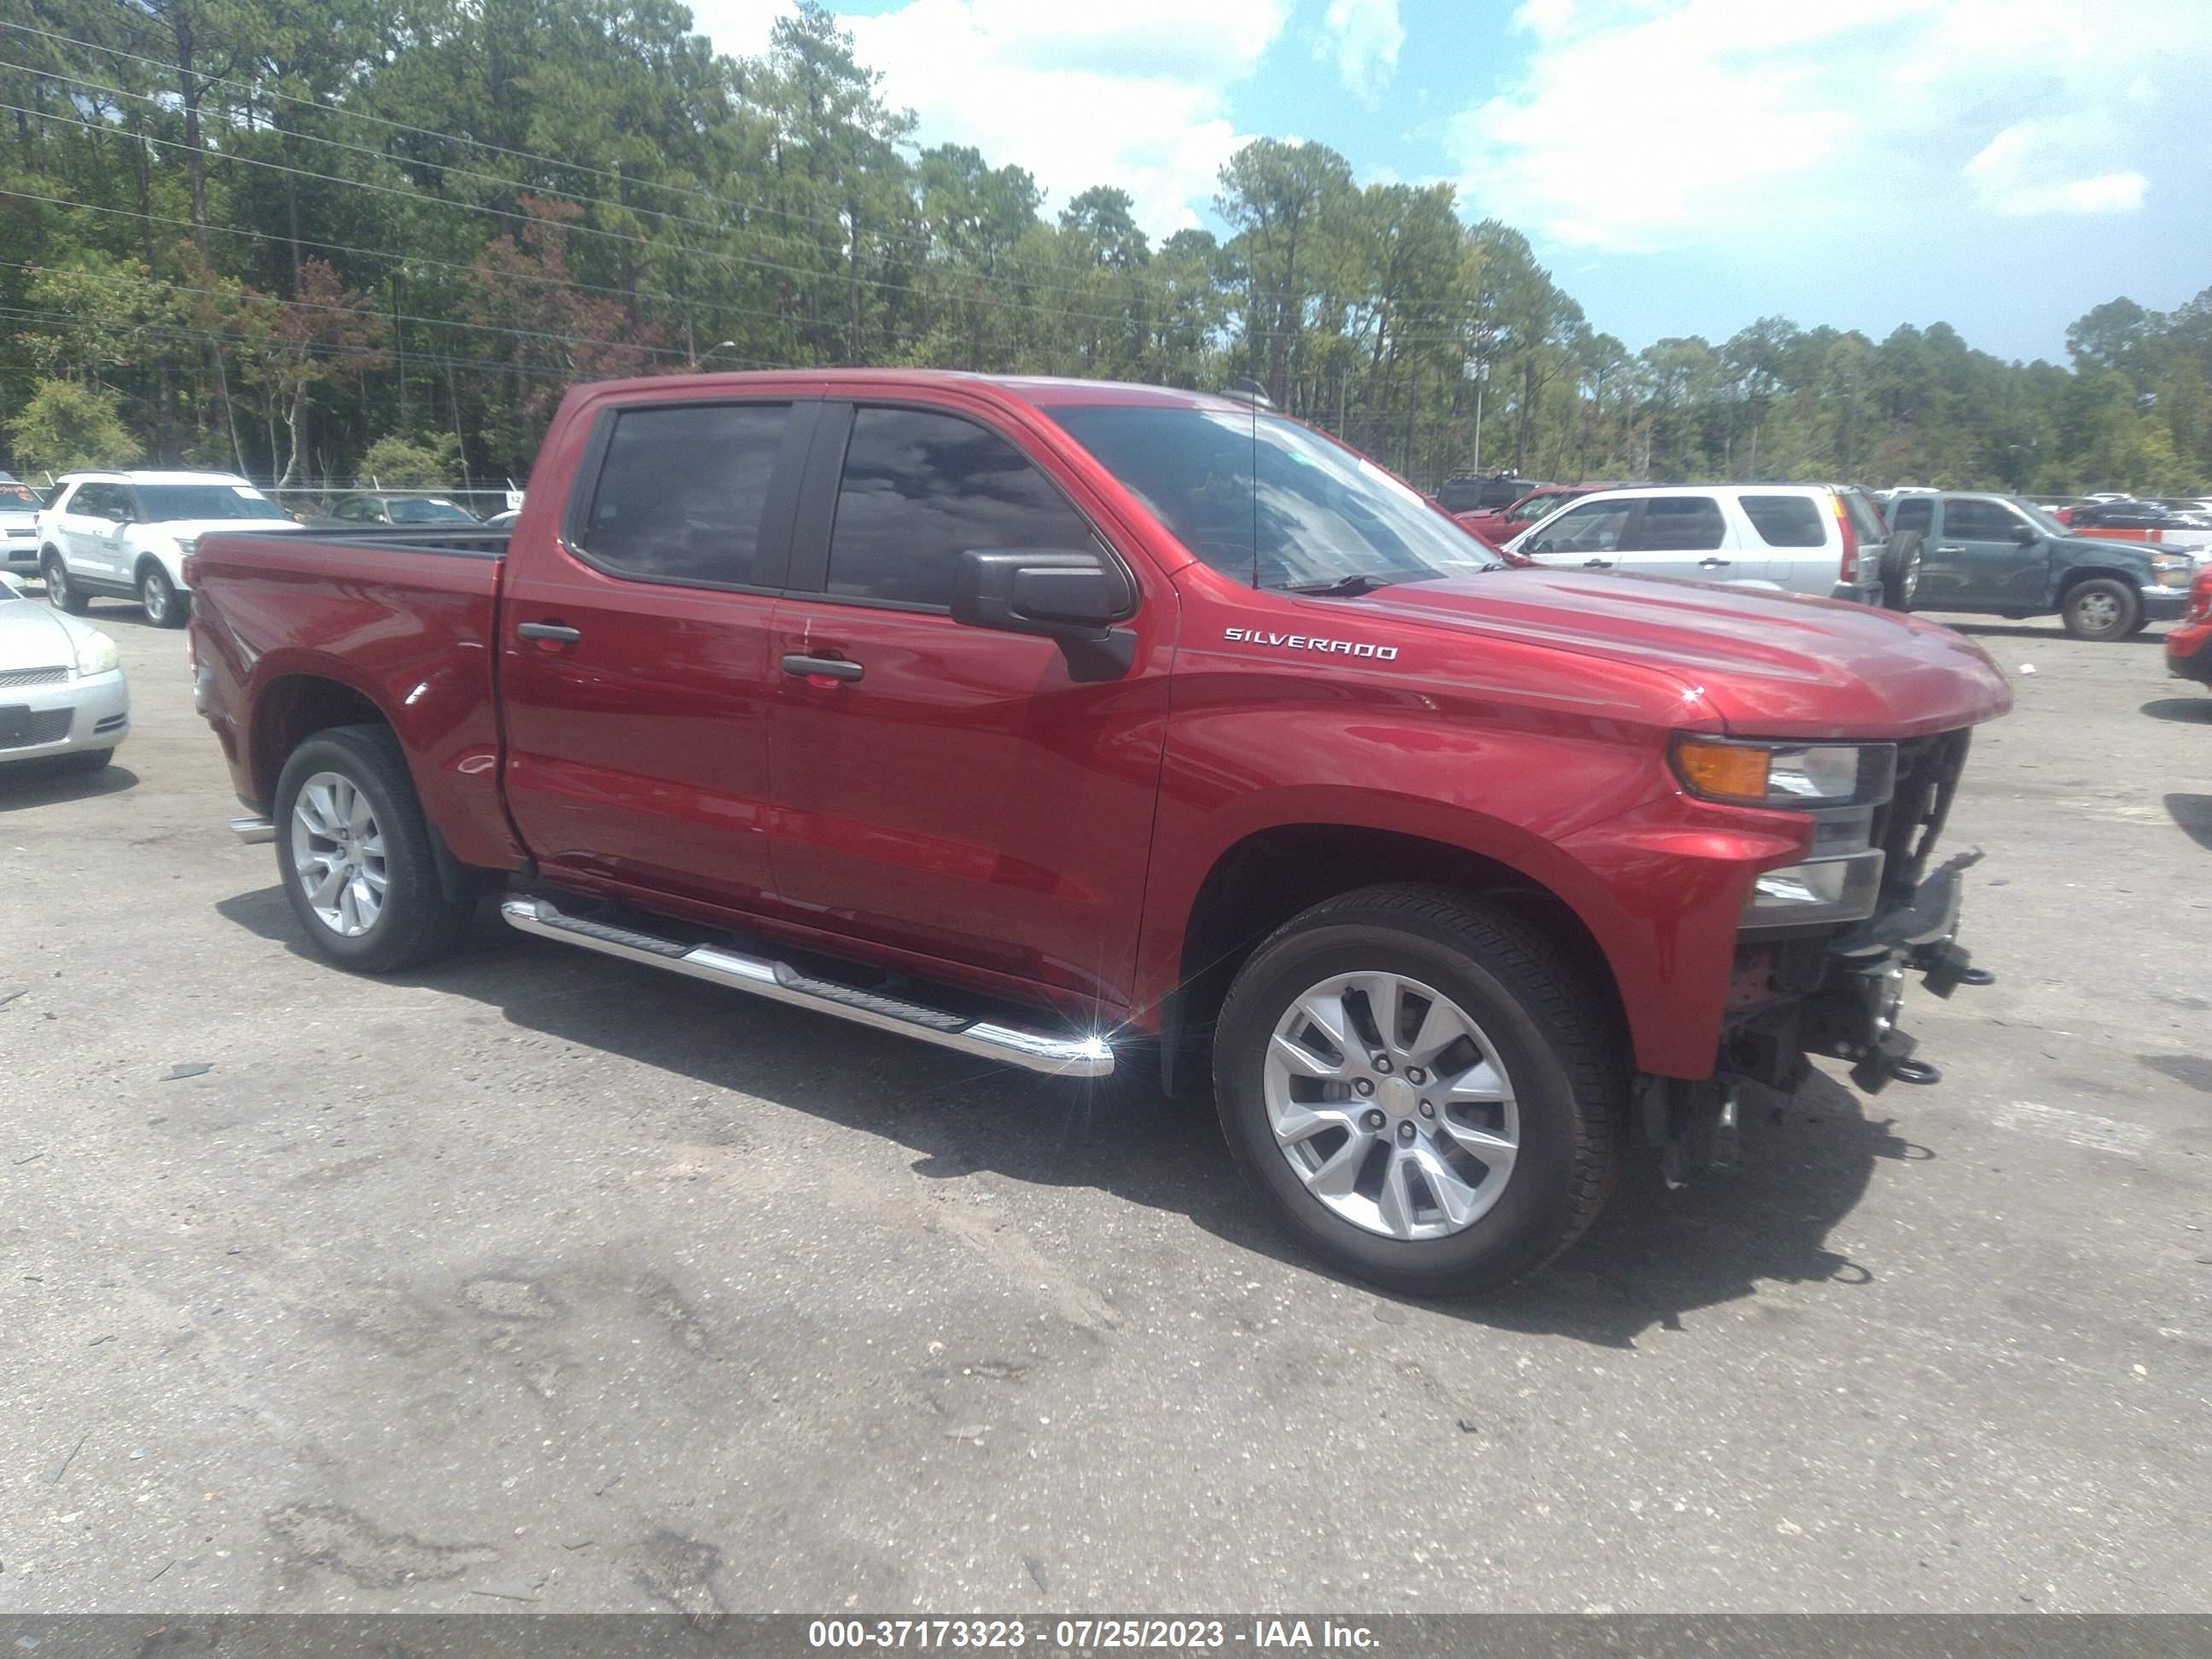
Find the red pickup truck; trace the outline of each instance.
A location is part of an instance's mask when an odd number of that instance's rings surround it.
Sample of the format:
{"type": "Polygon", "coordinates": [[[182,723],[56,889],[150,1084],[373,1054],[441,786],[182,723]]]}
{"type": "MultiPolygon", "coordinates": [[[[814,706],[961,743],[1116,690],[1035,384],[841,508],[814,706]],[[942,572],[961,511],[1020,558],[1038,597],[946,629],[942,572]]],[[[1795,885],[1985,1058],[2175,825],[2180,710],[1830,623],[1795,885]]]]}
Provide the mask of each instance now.
{"type": "Polygon", "coordinates": [[[1513,565],[1463,534],[1390,474],[1301,423],[1231,400],[1152,387],[904,371],[645,380],[578,388],[560,406],[513,532],[208,535],[193,558],[195,690],[250,812],[234,830],[276,845],[278,874],[307,939],[336,965],[388,971],[445,949],[488,894],[523,931],[1034,1070],[1095,1079],[1147,1057],[1172,1095],[1211,1084],[1228,1143],[1273,1218],[1338,1267],[1418,1294],[1490,1289],[1547,1261],[1593,1219],[1632,1135],[1662,1146],[1672,1176],[1705,1162],[1751,1091],[1793,1090],[1814,1054],[1845,1059],[1862,1088],[1934,1077],[1896,1021],[1907,969],[1940,993],[1988,978],[1954,943],[1962,860],[1929,866],[1975,725],[2009,708],[2007,683],[1979,648],[1948,630],[1869,609],[1703,586],[1513,565]]]}

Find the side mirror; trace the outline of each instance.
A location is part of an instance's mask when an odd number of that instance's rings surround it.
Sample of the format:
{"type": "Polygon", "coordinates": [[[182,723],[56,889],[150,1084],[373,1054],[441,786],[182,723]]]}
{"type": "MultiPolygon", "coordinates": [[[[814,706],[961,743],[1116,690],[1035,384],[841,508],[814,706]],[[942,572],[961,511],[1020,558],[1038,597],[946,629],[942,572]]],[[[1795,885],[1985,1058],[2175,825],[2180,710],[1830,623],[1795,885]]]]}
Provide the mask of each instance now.
{"type": "Polygon", "coordinates": [[[1110,627],[1132,614],[1136,597],[1127,573],[1112,557],[1095,550],[970,550],[961,555],[950,607],[955,620],[970,625],[1046,636],[1071,643],[1104,640],[1110,627]]]}
{"type": "Polygon", "coordinates": [[[2043,538],[2041,533],[2033,526],[2026,524],[2014,525],[2012,532],[2012,539],[2023,547],[2032,546],[2043,538]]]}

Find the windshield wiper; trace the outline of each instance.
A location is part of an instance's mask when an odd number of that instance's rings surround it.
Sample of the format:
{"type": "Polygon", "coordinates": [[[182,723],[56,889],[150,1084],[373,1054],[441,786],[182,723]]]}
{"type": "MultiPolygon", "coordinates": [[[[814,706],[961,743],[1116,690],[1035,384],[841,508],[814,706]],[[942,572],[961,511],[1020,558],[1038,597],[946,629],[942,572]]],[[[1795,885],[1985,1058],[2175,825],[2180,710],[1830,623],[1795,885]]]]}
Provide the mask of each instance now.
{"type": "Polygon", "coordinates": [[[1404,580],[1404,577],[1360,573],[1327,581],[1286,585],[1283,591],[1306,596],[1328,597],[1354,597],[1404,580]]]}

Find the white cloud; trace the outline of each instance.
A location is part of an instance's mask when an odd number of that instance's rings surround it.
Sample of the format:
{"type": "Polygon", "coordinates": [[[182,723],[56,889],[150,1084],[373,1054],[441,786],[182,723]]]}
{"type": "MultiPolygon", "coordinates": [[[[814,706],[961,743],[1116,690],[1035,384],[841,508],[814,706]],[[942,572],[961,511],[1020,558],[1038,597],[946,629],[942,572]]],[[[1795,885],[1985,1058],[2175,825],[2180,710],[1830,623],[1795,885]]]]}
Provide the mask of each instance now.
{"type": "Polygon", "coordinates": [[[1314,52],[1317,60],[1334,64],[1346,88],[1370,106],[1378,102],[1395,73],[1407,33],[1400,19],[1398,0],[1329,0],[1314,52]]]}
{"type": "MultiPolygon", "coordinates": [[[[1056,203],[1102,183],[1130,191],[1139,223],[1157,239],[1199,222],[1197,207],[1211,198],[1219,166],[1246,140],[1226,115],[1230,87],[1251,74],[1284,27],[1291,0],[1116,0],[1112,5],[1055,5],[1035,0],[911,0],[887,13],[842,16],[863,64],[883,73],[886,101],[916,112],[921,143],[959,143],[978,147],[992,164],[1027,167],[1056,203]]],[[[765,50],[772,20],[789,9],[779,0],[699,0],[696,23],[725,53],[750,57],[765,50]]]]}
{"type": "Polygon", "coordinates": [[[1520,82],[1453,118],[1446,129],[1449,159],[1468,203],[1571,245],[1625,251],[1697,245],[1764,227],[1772,240],[1794,240],[1792,227],[1918,209],[2021,215],[2128,212],[2142,205],[2162,156],[2177,154],[2197,125],[2194,111],[2160,101],[2212,78],[2212,3],[2183,0],[1527,0],[1513,14],[1514,37],[1534,52],[1520,82]]]}
{"type": "Polygon", "coordinates": [[[1967,163],[1962,173],[1983,206],[1999,216],[2024,216],[2053,212],[2106,213],[2132,211],[2142,205],[2149,182],[2142,173],[2129,167],[2097,171],[2101,164],[2124,154],[2124,138],[2112,121],[2091,115],[2026,120],[2005,128],[1967,163]]]}

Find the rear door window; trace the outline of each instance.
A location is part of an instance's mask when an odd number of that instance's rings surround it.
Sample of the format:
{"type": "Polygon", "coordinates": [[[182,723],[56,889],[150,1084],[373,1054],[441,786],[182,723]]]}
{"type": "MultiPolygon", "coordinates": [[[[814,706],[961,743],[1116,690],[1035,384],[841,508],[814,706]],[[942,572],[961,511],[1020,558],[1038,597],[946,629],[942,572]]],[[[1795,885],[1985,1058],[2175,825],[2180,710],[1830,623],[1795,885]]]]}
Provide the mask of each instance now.
{"type": "Polygon", "coordinates": [[[1933,521],[1934,499],[1922,495],[1893,501],[1889,510],[1889,519],[1897,532],[1916,531],[1926,536],[1933,521]]]}
{"type": "Polygon", "coordinates": [[[1826,545],[1826,528],[1818,502],[1806,495],[1746,495],[1740,498],[1741,507],[1762,541],[1771,548],[1819,549],[1826,545]]]}
{"type": "Polygon", "coordinates": [[[703,587],[772,586],[782,577],[779,556],[763,557],[763,525],[769,489],[791,415],[790,404],[703,404],[623,410],[616,414],[579,546],[590,561],[617,576],[703,587]]]}
{"type": "Polygon", "coordinates": [[[1712,550],[1723,547],[1726,536],[1726,521],[1717,499],[1700,496],[1657,496],[1644,498],[1642,514],[1621,546],[1623,551],[1712,550]]]}
{"type": "Polygon", "coordinates": [[[829,594],[914,608],[949,608],[960,556],[970,549],[1080,550],[1093,544],[1090,526],[1054,483],[1006,438],[966,419],[939,412],[889,407],[856,409],[836,504],[828,562],[829,594]]]}

